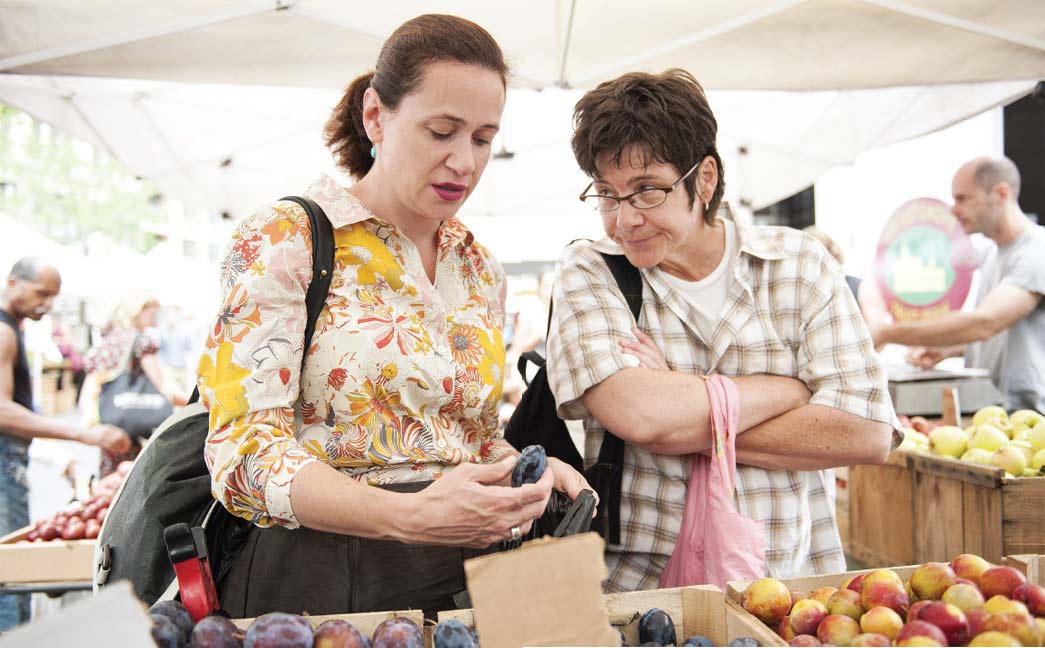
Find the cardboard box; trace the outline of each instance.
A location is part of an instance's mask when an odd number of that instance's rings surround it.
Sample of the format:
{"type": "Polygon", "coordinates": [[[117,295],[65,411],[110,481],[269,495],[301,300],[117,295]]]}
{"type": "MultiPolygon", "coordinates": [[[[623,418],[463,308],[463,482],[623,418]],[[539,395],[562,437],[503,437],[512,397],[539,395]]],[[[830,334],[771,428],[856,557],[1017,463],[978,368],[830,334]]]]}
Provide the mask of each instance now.
{"type": "MultiPolygon", "coordinates": [[[[665,611],[675,623],[677,639],[680,643],[690,636],[701,635],[710,638],[715,645],[726,645],[730,640],[744,636],[755,637],[765,627],[751,615],[740,616],[725,606],[725,593],[711,585],[610,594],[603,597],[603,602],[610,625],[624,633],[627,645],[638,645],[637,627],[640,616],[653,607],[659,608],[665,611]]],[[[473,627],[473,610],[452,610],[438,613],[440,622],[452,619],[459,620],[467,626],[473,627]]]]}
{"type": "Polygon", "coordinates": [[[0,581],[4,584],[91,581],[96,540],[29,542],[24,539],[34,527],[28,526],[0,538],[0,581]]]}
{"type": "MultiPolygon", "coordinates": [[[[764,624],[758,619],[743,609],[740,603],[742,594],[747,588],[751,581],[733,581],[727,584],[726,603],[734,615],[743,618],[749,623],[757,626],[758,634],[752,634],[763,646],[786,646],[787,644],[775,631],[764,624]]],[[[840,588],[845,581],[856,575],[876,571],[875,569],[865,569],[825,575],[798,577],[786,579],[780,579],[790,590],[803,592],[807,594],[821,587],[831,587],[840,588]]],[[[905,581],[913,574],[918,565],[896,567],[887,567],[905,581]]]]}

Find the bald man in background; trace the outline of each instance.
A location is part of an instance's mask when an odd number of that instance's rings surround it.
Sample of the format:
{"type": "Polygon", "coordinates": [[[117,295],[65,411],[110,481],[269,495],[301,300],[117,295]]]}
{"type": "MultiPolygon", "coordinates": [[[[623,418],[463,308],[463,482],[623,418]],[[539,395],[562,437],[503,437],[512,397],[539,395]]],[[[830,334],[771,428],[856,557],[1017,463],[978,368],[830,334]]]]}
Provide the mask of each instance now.
{"type": "Polygon", "coordinates": [[[967,366],[988,369],[992,380],[1002,390],[1011,409],[1027,408],[1045,412],[1045,274],[1045,231],[1024,214],[1018,203],[1021,180],[1017,166],[1007,158],[980,157],[959,167],[952,181],[953,213],[967,233],[981,233],[994,242],[981,269],[981,280],[975,310],[953,312],[931,320],[872,326],[872,333],[876,346],[892,343],[926,347],[912,349],[907,360],[927,369],[945,358],[965,355],[967,366]]]}
{"type": "MultiPolygon", "coordinates": [[[[100,425],[85,429],[75,428],[34,413],[31,379],[22,336],[22,325],[25,319],[38,321],[50,310],[62,284],[58,270],[34,258],[26,258],[17,261],[11,270],[0,298],[0,537],[29,524],[27,471],[29,442],[34,438],[51,438],[77,441],[119,452],[127,452],[132,440],[121,429],[108,425],[100,425]]],[[[0,595],[0,633],[28,620],[28,596],[0,595]]]]}

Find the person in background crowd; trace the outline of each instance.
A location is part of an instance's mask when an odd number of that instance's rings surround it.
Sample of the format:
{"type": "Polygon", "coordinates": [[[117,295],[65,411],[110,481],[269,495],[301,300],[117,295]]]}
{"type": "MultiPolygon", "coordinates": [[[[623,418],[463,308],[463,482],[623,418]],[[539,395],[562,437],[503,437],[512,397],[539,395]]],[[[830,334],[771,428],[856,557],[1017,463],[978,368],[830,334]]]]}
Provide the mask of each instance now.
{"type": "Polygon", "coordinates": [[[302,348],[307,314],[305,296],[312,274],[310,225],[304,209],[292,202],[275,202],[240,224],[227,251],[222,279],[224,299],[199,365],[199,392],[211,415],[205,455],[215,497],[233,514],[255,523],[222,591],[223,607],[236,617],[255,616],[275,610],[320,614],[415,608],[431,612],[455,607],[453,596],[464,590],[463,560],[502,540],[519,538],[543,512],[553,487],[575,498],[587,484],[579,473],[552,458],[539,482],[511,489],[509,478],[518,454],[499,434],[497,416],[504,371],[505,276],[501,266],[455,215],[483,176],[506,99],[507,69],[500,47],[482,27],[452,15],[423,15],[396,28],[379,53],[375,70],[352,81],[327,124],[326,140],[340,166],[357,180],[349,189],[323,175],[304,193],[322,208],[333,226],[336,251],[331,285],[309,349],[302,348]]]}
{"type": "Polygon", "coordinates": [[[573,243],[561,256],[548,344],[548,378],[561,418],[585,420],[587,463],[593,463],[606,429],[625,441],[620,513],[620,544],[607,546],[608,591],[655,588],[678,539],[694,453],[708,453],[711,443],[709,399],[702,375],[714,373],[730,377],[740,394],[736,502],[739,513],[764,527],[764,566],[775,578],[845,570],[845,563],[836,524],[832,467],[884,461],[890,450],[895,418],[882,372],[853,296],[836,261],[812,238],[790,228],[745,226],[718,212],[725,185],[716,143],[717,123],[700,84],[686,70],[672,69],[660,74],[631,73],[601,84],[583,96],[575,108],[572,146],[581,169],[593,179],[580,198],[600,216],[607,237],[599,241],[573,243]],[[637,324],[602,254],[625,255],[642,274],[643,306],[637,324]]]}
{"type": "MultiPolygon", "coordinates": [[[[98,421],[98,400],[101,386],[125,370],[140,368],[163,396],[174,405],[183,405],[188,401],[185,395],[168,386],[158,355],[160,341],[156,325],[160,304],[148,291],[139,291],[128,296],[120,302],[100,342],[89,350],[84,357],[84,367],[88,374],[80,401],[83,414],[88,421],[98,421]]],[[[141,450],[141,446],[135,442],[125,453],[113,453],[103,450],[99,468],[99,476],[103,477],[113,471],[120,462],[134,459],[141,450]]]]}
{"type": "Polygon", "coordinates": [[[1030,220],[1018,204],[1021,180],[1017,166],[1007,158],[980,157],[966,163],[957,170],[952,181],[953,213],[967,233],[982,233],[993,242],[981,268],[981,280],[975,309],[968,311],[956,311],[930,320],[874,325],[871,330],[877,346],[889,343],[923,346],[909,351],[908,360],[919,367],[930,368],[945,358],[965,355],[966,366],[988,369],[991,379],[1007,398],[1009,408],[1045,411],[1045,284],[1045,230],[1030,220]]]}
{"type": "MultiPolygon", "coordinates": [[[[60,290],[61,279],[57,270],[37,259],[27,257],[16,262],[9,273],[0,301],[0,422],[0,535],[5,535],[29,524],[27,469],[29,444],[33,437],[72,440],[101,447],[104,451],[125,452],[130,446],[130,438],[121,430],[109,425],[99,425],[84,429],[73,428],[35,413],[33,409],[32,381],[22,336],[22,326],[25,319],[37,321],[48,312],[60,290]]],[[[28,596],[0,595],[0,631],[5,631],[29,619],[28,596]]]]}

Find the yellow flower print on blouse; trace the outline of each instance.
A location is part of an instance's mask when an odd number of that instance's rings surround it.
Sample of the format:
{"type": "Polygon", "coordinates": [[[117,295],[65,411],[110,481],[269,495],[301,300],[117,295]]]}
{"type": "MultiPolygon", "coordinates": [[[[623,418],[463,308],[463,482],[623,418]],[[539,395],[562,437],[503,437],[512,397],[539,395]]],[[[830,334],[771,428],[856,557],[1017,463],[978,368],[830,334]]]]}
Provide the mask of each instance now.
{"type": "Polygon", "coordinates": [[[209,355],[202,356],[199,364],[198,371],[200,379],[207,387],[200,393],[210,412],[210,425],[212,430],[225,424],[246,412],[248,407],[245,388],[242,382],[250,375],[250,371],[232,362],[233,343],[223,341],[217,348],[214,359],[209,355]]]}

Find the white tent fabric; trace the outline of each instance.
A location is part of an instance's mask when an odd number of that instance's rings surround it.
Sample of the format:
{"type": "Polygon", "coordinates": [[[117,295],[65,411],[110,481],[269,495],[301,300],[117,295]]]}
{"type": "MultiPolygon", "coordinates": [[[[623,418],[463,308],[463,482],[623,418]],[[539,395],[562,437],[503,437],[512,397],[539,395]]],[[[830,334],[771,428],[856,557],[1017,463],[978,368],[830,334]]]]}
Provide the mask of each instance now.
{"type": "Polygon", "coordinates": [[[499,0],[403,0],[368,5],[340,0],[182,0],[160,3],[137,0],[36,0],[30,3],[5,3],[0,9],[0,71],[36,74],[65,74],[241,84],[281,84],[337,88],[372,65],[383,39],[407,18],[426,12],[455,13],[487,27],[511,56],[520,85],[583,87],[630,69],[688,68],[711,89],[820,90],[1041,78],[1045,75],[1045,2],[1028,0],[718,0],[683,3],[672,0],[499,0]]]}

